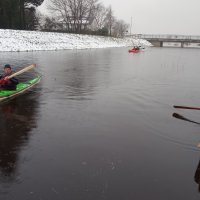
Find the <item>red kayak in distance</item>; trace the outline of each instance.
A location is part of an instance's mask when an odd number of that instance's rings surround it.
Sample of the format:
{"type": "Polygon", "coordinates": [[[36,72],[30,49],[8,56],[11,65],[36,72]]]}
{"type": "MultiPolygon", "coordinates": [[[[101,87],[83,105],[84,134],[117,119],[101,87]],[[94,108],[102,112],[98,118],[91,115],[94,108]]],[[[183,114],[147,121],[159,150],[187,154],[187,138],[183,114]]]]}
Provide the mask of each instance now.
{"type": "Polygon", "coordinates": [[[135,48],[131,49],[128,50],[130,54],[132,52],[133,53],[137,53],[141,50],[137,49],[133,49],[135,48]]]}

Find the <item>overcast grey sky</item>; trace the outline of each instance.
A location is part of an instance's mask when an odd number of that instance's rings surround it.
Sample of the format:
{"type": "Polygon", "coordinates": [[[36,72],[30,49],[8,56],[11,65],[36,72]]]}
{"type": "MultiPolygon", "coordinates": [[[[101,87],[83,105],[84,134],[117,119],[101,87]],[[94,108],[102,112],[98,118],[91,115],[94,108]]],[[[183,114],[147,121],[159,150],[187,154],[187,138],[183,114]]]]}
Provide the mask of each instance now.
{"type": "Polygon", "coordinates": [[[131,24],[131,17],[132,19],[132,30],[131,28],[132,33],[159,34],[171,34],[194,35],[200,35],[200,0],[155,0],[99,0],[100,3],[101,1],[105,7],[111,5],[114,12],[115,17],[118,19],[123,19],[126,23],[131,24]]]}

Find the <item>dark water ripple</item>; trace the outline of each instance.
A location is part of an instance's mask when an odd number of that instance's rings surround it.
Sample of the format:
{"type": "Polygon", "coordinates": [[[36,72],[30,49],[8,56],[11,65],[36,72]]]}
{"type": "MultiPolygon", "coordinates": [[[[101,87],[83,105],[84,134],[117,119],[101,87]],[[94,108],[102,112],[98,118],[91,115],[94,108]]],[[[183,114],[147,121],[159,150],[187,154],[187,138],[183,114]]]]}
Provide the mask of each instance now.
{"type": "Polygon", "coordinates": [[[24,81],[38,74],[42,75],[42,79],[39,85],[26,94],[0,105],[0,199],[9,200],[15,199],[44,200],[66,199],[75,200],[106,199],[110,200],[135,199],[173,199],[192,200],[199,199],[198,187],[199,179],[199,149],[197,145],[200,140],[200,126],[192,123],[175,118],[171,115],[175,112],[195,121],[200,121],[199,111],[185,110],[176,110],[172,105],[179,105],[200,106],[199,77],[200,72],[199,63],[200,49],[164,48],[152,48],[137,54],[129,54],[126,48],[45,52],[0,53],[0,65],[10,62],[16,72],[20,66],[25,66],[33,63],[37,63],[37,69],[19,77],[19,81],[24,81]]]}

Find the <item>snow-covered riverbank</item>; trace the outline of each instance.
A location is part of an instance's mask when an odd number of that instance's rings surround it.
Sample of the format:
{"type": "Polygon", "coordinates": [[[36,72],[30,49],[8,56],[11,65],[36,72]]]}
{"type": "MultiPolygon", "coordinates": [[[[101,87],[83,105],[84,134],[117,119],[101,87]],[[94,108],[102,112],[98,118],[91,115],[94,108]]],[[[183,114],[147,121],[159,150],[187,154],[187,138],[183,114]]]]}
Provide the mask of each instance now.
{"type": "Polygon", "coordinates": [[[97,48],[120,47],[130,46],[137,45],[147,46],[151,46],[151,44],[145,40],[140,39],[126,38],[125,39],[113,38],[98,36],[85,35],[71,34],[64,33],[46,32],[32,31],[28,31],[8,30],[0,29],[0,52],[11,51],[28,51],[49,50],[53,50],[76,49],[82,49],[97,48]]]}

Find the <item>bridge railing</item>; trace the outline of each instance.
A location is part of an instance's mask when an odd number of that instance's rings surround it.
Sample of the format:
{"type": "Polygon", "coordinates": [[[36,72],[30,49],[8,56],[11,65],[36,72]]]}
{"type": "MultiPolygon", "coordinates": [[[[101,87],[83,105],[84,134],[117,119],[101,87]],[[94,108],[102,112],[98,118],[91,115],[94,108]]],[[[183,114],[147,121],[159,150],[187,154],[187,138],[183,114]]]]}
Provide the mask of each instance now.
{"type": "Polygon", "coordinates": [[[150,34],[133,34],[135,35],[130,35],[132,36],[139,39],[176,39],[191,40],[200,40],[200,36],[190,35],[192,36],[186,35],[176,35],[164,34],[166,35],[162,34],[158,35],[150,34]]]}

